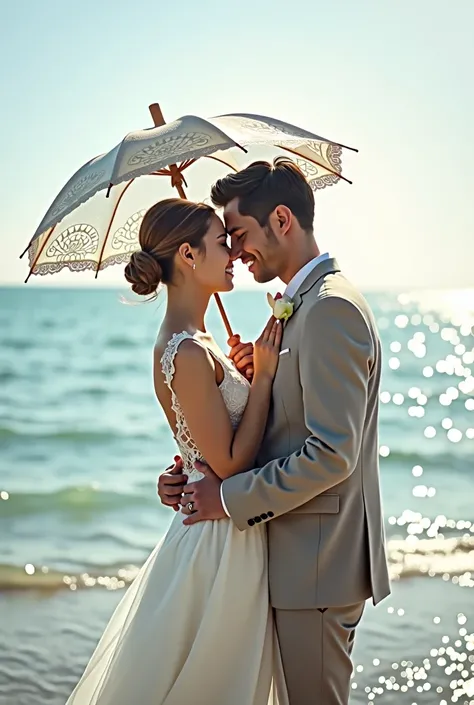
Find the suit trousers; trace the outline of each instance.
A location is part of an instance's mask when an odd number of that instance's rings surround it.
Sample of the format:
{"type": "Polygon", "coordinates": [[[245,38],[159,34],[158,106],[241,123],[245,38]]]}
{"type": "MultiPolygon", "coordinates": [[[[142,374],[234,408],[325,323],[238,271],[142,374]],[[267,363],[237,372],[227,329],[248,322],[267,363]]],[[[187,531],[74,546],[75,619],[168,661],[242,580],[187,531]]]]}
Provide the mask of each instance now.
{"type": "Polygon", "coordinates": [[[353,669],[351,658],[356,628],[360,621],[365,607],[365,602],[360,602],[353,605],[314,609],[290,610],[274,609],[276,624],[290,705],[347,705],[349,701],[351,676],[353,669]]]}

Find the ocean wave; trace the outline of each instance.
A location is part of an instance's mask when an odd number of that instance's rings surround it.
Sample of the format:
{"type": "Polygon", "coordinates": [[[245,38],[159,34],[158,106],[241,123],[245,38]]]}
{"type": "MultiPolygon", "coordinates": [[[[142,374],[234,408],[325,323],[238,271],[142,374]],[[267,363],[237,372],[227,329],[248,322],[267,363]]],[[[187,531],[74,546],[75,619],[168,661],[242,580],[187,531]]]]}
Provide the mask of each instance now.
{"type": "Polygon", "coordinates": [[[140,343],[137,341],[126,337],[116,336],[117,337],[112,337],[104,341],[106,346],[110,348],[134,348],[139,347],[140,343]]]}
{"type": "Polygon", "coordinates": [[[30,338],[21,339],[11,338],[5,338],[1,340],[1,344],[3,348],[16,351],[22,351],[34,349],[37,345],[37,341],[33,340],[30,338]]]}
{"type": "MultiPolygon", "coordinates": [[[[49,441],[97,444],[126,439],[143,440],[148,440],[155,437],[155,428],[151,434],[144,431],[125,432],[109,429],[85,428],[81,429],[53,427],[43,428],[26,423],[22,425],[9,425],[0,426],[0,441],[3,439],[12,441],[16,439],[20,442],[45,440],[49,441]]],[[[421,453],[414,450],[404,450],[391,445],[389,456],[381,458],[382,467],[387,467],[394,464],[430,466],[431,468],[454,469],[461,471],[465,469],[470,469],[472,450],[468,451],[459,446],[453,446],[451,452],[439,453],[435,447],[432,452],[427,447],[421,453]]],[[[76,396],[106,397],[110,391],[99,387],[88,387],[77,392],[76,396]]],[[[8,421],[4,417],[3,422],[8,421]]]]}
{"type": "Polygon", "coordinates": [[[474,554],[474,536],[465,535],[446,538],[442,537],[430,539],[422,539],[412,536],[405,539],[393,539],[388,542],[388,557],[391,580],[419,576],[442,576],[446,579],[462,576],[467,584],[474,586],[474,554]]]}
{"type": "Polygon", "coordinates": [[[99,397],[106,397],[114,392],[110,388],[104,387],[92,386],[88,387],[86,386],[78,389],[74,391],[76,397],[99,397]]]}
{"type": "MultiPolygon", "coordinates": [[[[130,434],[121,433],[110,430],[102,430],[86,429],[82,430],[76,429],[33,429],[29,426],[13,428],[9,426],[0,427],[0,439],[13,439],[16,437],[23,440],[34,440],[45,439],[54,441],[101,442],[131,437],[130,434]]],[[[144,438],[147,434],[133,434],[133,438],[144,438]]]]}
{"type": "Polygon", "coordinates": [[[90,512],[95,512],[113,510],[139,505],[156,504],[152,493],[148,499],[146,496],[134,493],[121,493],[103,490],[93,485],[67,487],[50,493],[13,492],[9,494],[8,499],[1,502],[1,513],[2,519],[55,512],[66,512],[70,515],[84,515],[90,512]]]}
{"type": "Polygon", "coordinates": [[[389,456],[381,458],[381,467],[395,464],[409,466],[413,467],[418,465],[432,469],[445,469],[461,471],[465,470],[470,472],[472,461],[472,449],[468,452],[457,446],[453,452],[441,453],[435,449],[431,452],[425,449],[423,452],[400,450],[391,446],[389,456]]]}
{"type": "Polygon", "coordinates": [[[43,566],[38,568],[29,564],[23,567],[13,565],[3,564],[0,568],[0,591],[31,590],[49,592],[64,589],[74,590],[86,588],[99,587],[111,590],[120,589],[130,584],[136,576],[140,568],[134,565],[125,566],[112,570],[105,568],[101,571],[86,571],[79,573],[66,573],[43,566]]]}
{"type": "MultiPolygon", "coordinates": [[[[406,539],[393,539],[388,542],[387,551],[390,576],[392,581],[416,577],[421,578],[442,576],[446,580],[452,580],[461,585],[474,586],[474,536],[457,536],[452,538],[420,539],[413,537],[406,539]]],[[[102,588],[109,590],[122,589],[132,582],[140,569],[138,565],[125,563],[121,566],[104,566],[101,570],[96,567],[73,573],[67,573],[42,566],[32,566],[0,565],[0,591],[26,590],[51,591],[66,589],[74,591],[79,589],[102,588]]]]}
{"type": "Polygon", "coordinates": [[[8,370],[0,370],[0,382],[2,383],[6,383],[14,380],[18,380],[23,378],[23,374],[21,374],[19,370],[18,373],[8,370]]]}

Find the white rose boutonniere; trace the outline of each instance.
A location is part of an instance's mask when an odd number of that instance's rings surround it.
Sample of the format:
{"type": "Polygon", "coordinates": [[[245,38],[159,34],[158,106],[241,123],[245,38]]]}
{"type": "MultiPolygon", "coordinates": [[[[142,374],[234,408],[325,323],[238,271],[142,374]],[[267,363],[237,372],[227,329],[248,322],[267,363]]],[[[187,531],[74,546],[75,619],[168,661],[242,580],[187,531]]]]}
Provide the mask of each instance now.
{"type": "Polygon", "coordinates": [[[293,314],[294,304],[292,300],[289,297],[278,294],[274,297],[269,293],[267,293],[267,300],[269,304],[272,309],[274,317],[280,320],[287,321],[291,316],[293,314]]]}

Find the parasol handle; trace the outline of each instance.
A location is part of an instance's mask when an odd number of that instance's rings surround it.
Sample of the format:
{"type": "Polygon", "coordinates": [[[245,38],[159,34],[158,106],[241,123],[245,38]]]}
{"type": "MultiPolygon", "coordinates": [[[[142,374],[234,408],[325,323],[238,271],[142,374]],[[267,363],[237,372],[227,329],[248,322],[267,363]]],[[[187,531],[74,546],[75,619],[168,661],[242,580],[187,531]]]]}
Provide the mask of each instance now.
{"type": "MultiPolygon", "coordinates": [[[[185,192],[183,188],[179,170],[176,164],[168,165],[176,188],[181,198],[187,200],[185,192]]],[[[149,110],[155,126],[158,127],[166,124],[160,105],[156,103],[149,105],[149,110]]],[[[214,296],[226,330],[230,338],[234,335],[227,315],[224,308],[220,297],[218,293],[215,293],[214,296]]]]}

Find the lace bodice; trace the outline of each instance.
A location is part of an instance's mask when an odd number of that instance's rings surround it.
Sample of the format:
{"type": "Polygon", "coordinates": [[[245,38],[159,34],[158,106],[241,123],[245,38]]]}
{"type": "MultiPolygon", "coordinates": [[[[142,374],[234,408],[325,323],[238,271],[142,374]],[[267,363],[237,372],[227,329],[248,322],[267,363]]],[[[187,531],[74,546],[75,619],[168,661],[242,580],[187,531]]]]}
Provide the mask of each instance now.
{"type": "MultiPolygon", "coordinates": [[[[181,342],[186,339],[192,339],[198,344],[204,347],[192,334],[185,331],[179,333],[175,333],[168,342],[161,359],[161,365],[166,383],[171,393],[172,406],[176,419],[176,433],[175,437],[184,466],[184,470],[190,481],[196,481],[202,478],[202,474],[194,468],[194,461],[204,459],[191,436],[178,400],[172,387],[172,382],[175,370],[174,360],[181,342]]],[[[219,387],[234,430],[239,424],[247,402],[250,386],[248,382],[232,365],[224,355],[218,357],[212,350],[206,348],[209,352],[219,363],[223,369],[224,377],[219,387]]]]}

